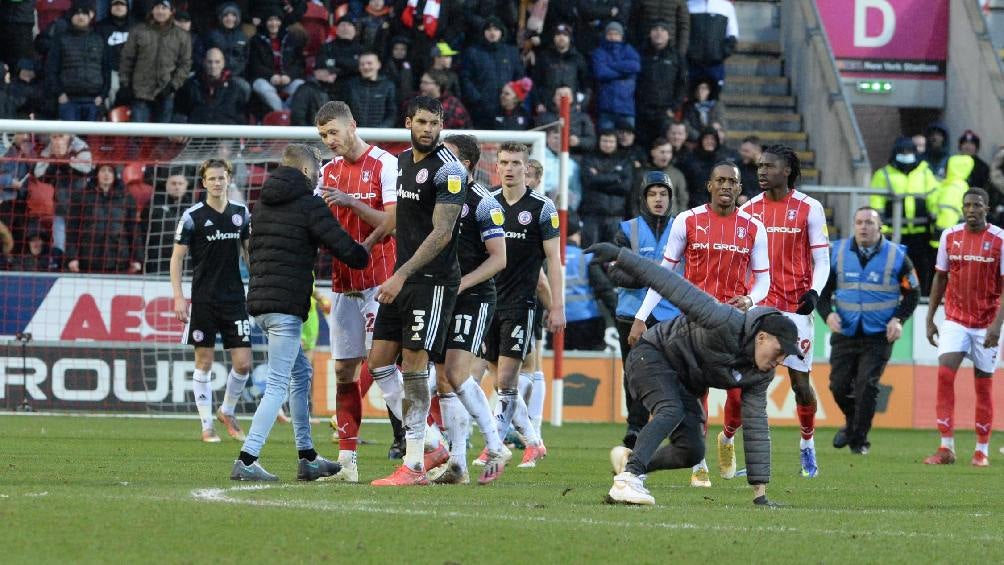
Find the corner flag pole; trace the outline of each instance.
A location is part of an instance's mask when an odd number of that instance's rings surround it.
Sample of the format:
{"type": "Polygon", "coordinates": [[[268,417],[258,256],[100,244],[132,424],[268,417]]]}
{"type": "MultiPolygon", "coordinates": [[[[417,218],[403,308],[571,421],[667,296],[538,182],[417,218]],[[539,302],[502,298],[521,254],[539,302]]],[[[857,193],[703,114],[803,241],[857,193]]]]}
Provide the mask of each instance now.
{"type": "MultiPolygon", "coordinates": [[[[559,112],[562,124],[561,135],[561,151],[559,157],[558,211],[560,226],[559,230],[560,234],[561,281],[564,292],[565,276],[568,210],[567,212],[568,189],[569,147],[570,123],[570,98],[564,96],[560,101],[559,112]]],[[[556,426],[561,426],[563,417],[563,379],[564,329],[553,335],[553,353],[554,357],[551,425],[556,426]]]]}

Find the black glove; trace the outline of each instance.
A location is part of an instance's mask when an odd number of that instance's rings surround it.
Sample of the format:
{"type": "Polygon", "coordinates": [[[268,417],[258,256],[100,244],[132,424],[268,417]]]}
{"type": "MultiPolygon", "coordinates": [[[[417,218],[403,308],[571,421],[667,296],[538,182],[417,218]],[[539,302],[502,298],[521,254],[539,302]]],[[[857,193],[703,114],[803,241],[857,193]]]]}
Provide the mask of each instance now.
{"type": "Polygon", "coordinates": [[[799,314],[806,315],[811,313],[815,308],[819,298],[818,294],[815,290],[811,289],[800,297],[799,302],[799,308],[795,311],[799,314]]]}
{"type": "Polygon", "coordinates": [[[772,501],[768,500],[767,495],[762,495],[755,498],[753,502],[755,506],[770,508],[780,508],[781,505],[772,501]]]}
{"type": "Polygon", "coordinates": [[[608,262],[617,260],[621,248],[618,246],[608,242],[602,242],[594,244],[583,251],[593,254],[595,259],[601,262],[608,262]]]}

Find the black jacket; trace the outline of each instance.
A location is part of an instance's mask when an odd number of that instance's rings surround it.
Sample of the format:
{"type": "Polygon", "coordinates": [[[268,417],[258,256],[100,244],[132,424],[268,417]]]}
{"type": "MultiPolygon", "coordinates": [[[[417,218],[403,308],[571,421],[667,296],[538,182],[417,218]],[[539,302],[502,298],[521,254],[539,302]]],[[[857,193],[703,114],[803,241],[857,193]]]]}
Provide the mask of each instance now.
{"type": "Polygon", "coordinates": [[[321,48],[317,57],[317,61],[325,61],[329,59],[334,59],[336,67],[336,73],[339,80],[346,79],[359,75],[358,66],[358,60],[364,49],[361,43],[357,40],[350,41],[343,39],[335,39],[335,40],[324,43],[321,48]]]}
{"type": "Polygon", "coordinates": [[[394,127],[397,106],[395,85],[390,79],[380,76],[374,81],[368,80],[358,76],[349,80],[344,91],[344,99],[351,109],[353,117],[359,127],[371,127],[390,128],[394,127]]]}
{"type": "Polygon", "coordinates": [[[684,315],[657,324],[644,333],[641,339],[661,350],[674,369],[681,383],[694,395],[700,397],[710,387],[723,389],[741,388],[744,449],[748,484],[764,484],[769,482],[771,469],[770,436],[766,408],[766,393],[775,371],[760,371],[754,363],[754,342],[759,322],[766,315],[780,315],[776,308],[756,307],[745,313],[729,305],[720,303],[677,274],[666,269],[625,249],[621,249],[617,261],[618,266],[644,285],[652,288],[679,308],[684,315]]]}
{"type": "Polygon", "coordinates": [[[247,123],[247,107],[250,96],[251,88],[242,78],[229,76],[229,71],[225,71],[224,76],[215,84],[204,74],[194,75],[188,79],[175,96],[175,121],[193,124],[220,124],[239,125],[247,123]]]}
{"type": "Polygon", "coordinates": [[[538,57],[531,76],[533,80],[533,100],[535,104],[543,104],[550,107],[555,90],[562,85],[571,87],[574,92],[588,92],[591,88],[591,79],[590,64],[582,54],[573,47],[564,53],[560,53],[553,46],[543,51],[538,57]]]}
{"type": "Polygon", "coordinates": [[[117,72],[119,68],[121,55],[122,50],[128,38],[129,31],[133,23],[128,15],[123,18],[117,18],[110,16],[102,20],[96,24],[95,29],[105,43],[105,48],[108,53],[109,58],[109,62],[111,69],[117,72]]]}
{"type": "Polygon", "coordinates": [[[733,53],[737,43],[737,38],[733,36],[725,37],[728,22],[728,18],[722,14],[704,13],[690,15],[691,26],[687,54],[687,59],[697,64],[710,65],[721,63],[733,53]]]}
{"type": "Polygon", "coordinates": [[[81,31],[71,27],[64,33],[55,36],[46,60],[45,70],[48,93],[55,98],[64,93],[71,97],[86,97],[107,96],[110,80],[110,70],[108,54],[102,37],[94,30],[81,31]]]}
{"type": "Polygon", "coordinates": [[[294,315],[306,320],[308,314],[314,279],[313,270],[319,244],[328,248],[334,257],[354,269],[364,268],[369,263],[369,253],[346,233],[320,197],[313,195],[314,187],[306,176],[295,168],[283,166],[276,169],[263,185],[260,201],[254,210],[251,221],[250,251],[250,280],[247,300],[248,312],[253,315],[276,313],[294,315]]]}
{"type": "Polygon", "coordinates": [[[206,50],[215,47],[220,49],[224,53],[225,68],[235,75],[245,77],[249,54],[249,40],[239,26],[229,30],[222,27],[209,31],[205,45],[206,50]]]}
{"type": "Polygon", "coordinates": [[[641,71],[638,76],[636,95],[636,105],[639,117],[643,116],[650,120],[657,116],[664,119],[666,110],[679,108],[684,97],[684,86],[686,82],[686,71],[677,51],[669,47],[657,51],[649,44],[641,53],[641,71]]]}
{"type": "MultiPolygon", "coordinates": [[[[284,74],[295,80],[305,78],[305,67],[306,63],[303,53],[304,43],[298,34],[288,32],[283,28],[278,32],[281,39],[281,73],[276,72],[273,63],[271,40],[267,33],[263,31],[251,39],[249,63],[246,75],[250,83],[259,78],[264,78],[267,82],[274,74],[284,74]]],[[[264,31],[264,23],[259,29],[264,31]]]]}
{"type": "Polygon", "coordinates": [[[185,210],[192,205],[191,193],[187,192],[179,199],[175,199],[165,193],[158,193],[154,195],[150,204],[144,211],[146,218],[146,265],[145,270],[146,274],[168,273],[173,249],[175,232],[178,224],[185,210]]]}
{"type": "Polygon", "coordinates": [[[290,98],[289,104],[290,108],[290,125],[297,126],[313,126],[315,117],[321,106],[332,99],[331,91],[312,77],[309,77],[294,93],[290,98]]]}
{"type": "Polygon", "coordinates": [[[73,195],[67,223],[67,238],[66,261],[79,260],[81,272],[121,272],[127,269],[131,261],[143,262],[143,249],[136,203],[119,179],[107,193],[102,193],[96,187],[93,177],[83,191],[73,195]]]}
{"type": "Polygon", "coordinates": [[[583,193],[583,197],[578,210],[581,215],[612,216],[623,216],[627,208],[627,202],[633,186],[633,164],[629,159],[618,153],[610,155],[595,153],[583,157],[580,164],[580,171],[583,193]],[[590,168],[597,170],[595,174],[591,172],[590,168]]]}

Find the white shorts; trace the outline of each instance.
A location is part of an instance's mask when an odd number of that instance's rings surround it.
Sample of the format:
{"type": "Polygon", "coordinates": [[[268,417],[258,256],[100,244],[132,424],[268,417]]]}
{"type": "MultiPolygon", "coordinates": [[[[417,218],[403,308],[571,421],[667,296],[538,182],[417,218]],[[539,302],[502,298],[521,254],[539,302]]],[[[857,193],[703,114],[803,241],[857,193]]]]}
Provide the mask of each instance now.
{"type": "Polygon", "coordinates": [[[379,286],[364,290],[346,293],[332,293],[332,307],[329,322],[329,329],[331,337],[331,350],[332,358],[338,360],[360,358],[366,358],[372,343],[374,325],[379,304],[375,299],[379,286]]]}
{"type": "Polygon", "coordinates": [[[813,359],[814,327],[813,314],[804,315],[781,311],[783,315],[793,321],[798,331],[798,344],[803,353],[804,358],[800,360],[795,356],[789,356],[784,360],[783,365],[791,369],[806,372],[810,372],[813,359]]]}
{"type": "Polygon", "coordinates": [[[986,373],[993,373],[996,366],[999,347],[996,343],[991,349],[983,347],[987,329],[975,329],[966,327],[956,322],[946,320],[939,329],[938,355],[961,352],[973,362],[975,368],[986,373]]]}

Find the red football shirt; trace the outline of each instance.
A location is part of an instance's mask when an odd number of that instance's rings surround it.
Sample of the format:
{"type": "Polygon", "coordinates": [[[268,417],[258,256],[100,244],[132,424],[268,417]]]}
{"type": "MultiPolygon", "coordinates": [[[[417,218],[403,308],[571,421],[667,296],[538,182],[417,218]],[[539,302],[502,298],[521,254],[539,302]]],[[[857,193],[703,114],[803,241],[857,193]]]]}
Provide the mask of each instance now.
{"type": "Polygon", "coordinates": [[[942,231],[936,261],[936,270],[947,273],[948,279],[944,299],[946,318],[969,328],[977,329],[989,327],[996,315],[1002,290],[1001,278],[1004,273],[1004,262],[1001,257],[1004,246],[1004,229],[989,224],[983,231],[973,232],[966,229],[963,223],[942,231]]]}
{"type": "MultiPolygon", "coordinates": [[[[351,162],[338,156],[322,167],[318,183],[319,187],[336,188],[376,210],[384,210],[386,206],[396,204],[397,157],[375,146],[370,146],[357,161],[351,162]]],[[[379,286],[393,274],[396,257],[396,240],[392,237],[388,237],[372,247],[369,265],[361,270],[350,269],[338,260],[333,261],[332,276],[332,291],[337,292],[359,291],[379,286]]],[[[333,214],[350,236],[361,243],[375,229],[346,207],[335,206],[331,208],[333,214]]]]}
{"type": "Polygon", "coordinates": [[[767,241],[764,226],[745,212],[738,210],[728,216],[723,217],[714,212],[709,205],[702,205],[680,214],[673,222],[663,257],[675,267],[683,259],[685,278],[721,302],[725,302],[732,298],[749,294],[753,275],[768,271],[768,260],[767,241]]]}
{"type": "Polygon", "coordinates": [[[786,197],[779,201],[771,201],[763,191],[745,204],[741,209],[763,223],[766,229],[771,269],[771,282],[768,295],[762,304],[788,312],[796,312],[799,298],[812,287],[813,264],[812,250],[829,246],[825,218],[822,206],[818,201],[797,190],[791,190],[786,197]]]}

